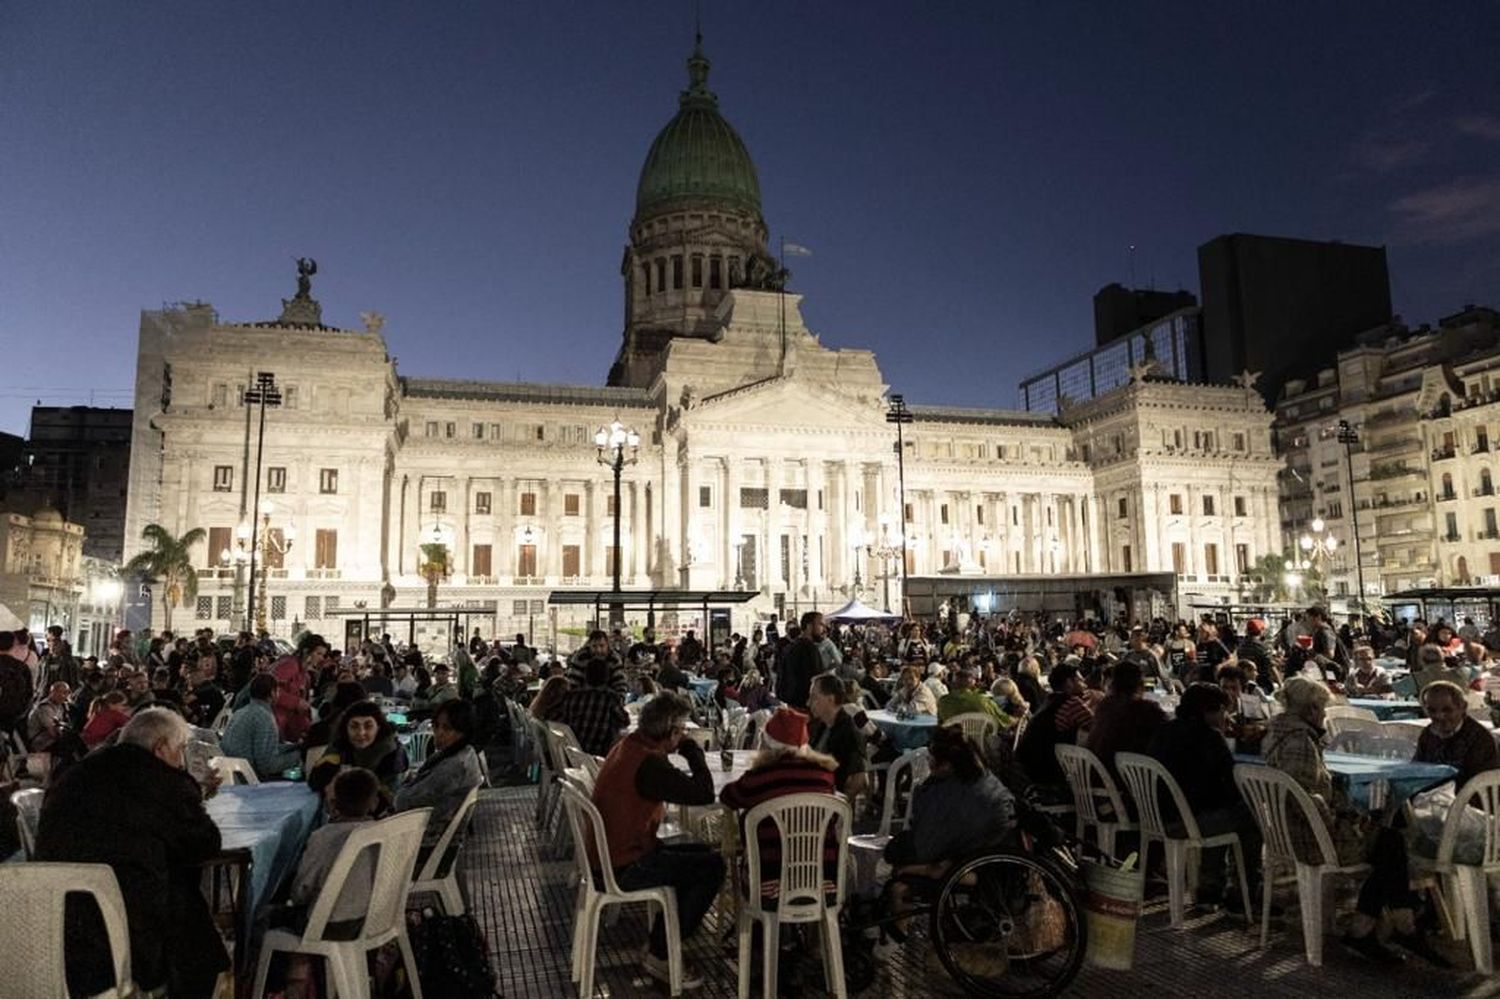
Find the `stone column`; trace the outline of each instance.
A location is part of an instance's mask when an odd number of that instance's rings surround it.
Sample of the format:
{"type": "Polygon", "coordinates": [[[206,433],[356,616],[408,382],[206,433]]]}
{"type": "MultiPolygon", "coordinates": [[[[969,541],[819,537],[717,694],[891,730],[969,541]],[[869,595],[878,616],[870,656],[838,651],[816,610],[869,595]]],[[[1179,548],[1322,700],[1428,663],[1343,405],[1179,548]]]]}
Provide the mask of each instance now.
{"type": "Polygon", "coordinates": [[[782,561],[780,541],[782,530],[782,521],[779,496],[783,473],[781,458],[766,459],[766,484],[767,506],[764,522],[765,548],[765,578],[773,590],[783,585],[785,569],[782,561]]]}
{"type": "Polygon", "coordinates": [[[807,507],[804,523],[808,549],[808,585],[813,590],[822,589],[827,563],[821,553],[823,549],[826,519],[825,511],[829,499],[826,488],[824,466],[821,458],[811,457],[806,460],[807,507]],[[822,504],[818,501],[821,492],[822,504]]]}
{"type": "Polygon", "coordinates": [[[852,581],[852,572],[849,567],[850,560],[855,557],[849,546],[844,513],[844,499],[847,488],[847,463],[836,462],[828,465],[825,473],[827,484],[825,508],[828,531],[828,542],[827,585],[834,587],[846,585],[852,581]]]}
{"type": "Polygon", "coordinates": [[[723,460],[722,478],[721,525],[722,540],[721,551],[721,578],[723,587],[727,590],[733,588],[738,566],[737,559],[739,555],[737,548],[745,527],[740,521],[741,461],[737,455],[729,454],[723,460]]]}

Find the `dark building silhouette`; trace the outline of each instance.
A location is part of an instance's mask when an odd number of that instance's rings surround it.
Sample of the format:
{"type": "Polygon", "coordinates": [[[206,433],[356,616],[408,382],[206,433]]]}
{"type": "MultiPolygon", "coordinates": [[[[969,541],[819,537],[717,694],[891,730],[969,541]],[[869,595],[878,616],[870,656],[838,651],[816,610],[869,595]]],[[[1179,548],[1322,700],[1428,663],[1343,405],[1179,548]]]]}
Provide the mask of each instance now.
{"type": "Polygon", "coordinates": [[[1093,299],[1095,323],[1096,345],[1102,346],[1122,336],[1153,324],[1174,312],[1198,305],[1196,297],[1184,290],[1169,292],[1150,289],[1129,289],[1118,283],[1112,283],[1098,290],[1093,299]]]}
{"type": "Polygon", "coordinates": [[[85,407],[33,407],[23,488],[38,504],[54,506],[68,521],[85,527],[84,554],[115,562],[121,561],[124,544],[124,527],[133,413],[130,409],[85,407]]]}
{"type": "Polygon", "coordinates": [[[1385,248],[1238,233],[1220,236],[1198,247],[1206,371],[1210,381],[1225,381],[1246,370],[1262,373],[1258,388],[1273,402],[1286,380],[1331,366],[1340,351],[1353,347],[1359,334],[1390,321],[1392,313],[1385,248]]]}

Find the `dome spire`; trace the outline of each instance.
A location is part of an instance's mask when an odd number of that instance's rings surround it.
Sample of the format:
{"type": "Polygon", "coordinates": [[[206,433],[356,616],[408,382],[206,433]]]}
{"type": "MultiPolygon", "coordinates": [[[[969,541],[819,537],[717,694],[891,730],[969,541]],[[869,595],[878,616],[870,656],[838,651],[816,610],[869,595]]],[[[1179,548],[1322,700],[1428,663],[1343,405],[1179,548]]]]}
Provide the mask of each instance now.
{"type": "Polygon", "coordinates": [[[693,106],[710,107],[716,106],[717,96],[707,88],[707,80],[711,63],[703,53],[701,30],[695,30],[695,43],[693,51],[687,62],[689,77],[689,88],[680,94],[680,106],[685,107],[693,106]]]}

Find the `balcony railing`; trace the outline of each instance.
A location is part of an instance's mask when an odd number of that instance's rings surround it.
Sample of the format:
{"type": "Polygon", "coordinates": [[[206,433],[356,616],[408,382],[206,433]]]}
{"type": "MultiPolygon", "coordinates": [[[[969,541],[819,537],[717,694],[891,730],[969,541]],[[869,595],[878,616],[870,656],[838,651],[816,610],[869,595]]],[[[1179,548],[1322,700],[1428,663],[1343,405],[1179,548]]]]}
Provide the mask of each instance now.
{"type": "Polygon", "coordinates": [[[1458,496],[1456,492],[1452,490],[1447,490],[1437,494],[1437,500],[1441,502],[1448,502],[1456,500],[1458,496]]]}
{"type": "Polygon", "coordinates": [[[307,570],[307,579],[339,579],[341,576],[341,570],[337,568],[315,568],[307,570]]]}
{"type": "Polygon", "coordinates": [[[1500,539],[1500,529],[1487,529],[1476,532],[1476,540],[1493,540],[1500,539]]]}
{"type": "Polygon", "coordinates": [[[1401,465],[1373,467],[1368,478],[1372,480],[1382,480],[1424,474],[1422,469],[1401,465]]]}
{"type": "Polygon", "coordinates": [[[1461,540],[1461,536],[1456,533],[1446,533],[1440,536],[1440,540],[1446,543],[1456,543],[1461,540]]]}
{"type": "Polygon", "coordinates": [[[1436,449],[1431,452],[1431,461],[1436,462],[1456,458],[1456,451],[1454,448],[1448,448],[1436,449]]]}
{"type": "Polygon", "coordinates": [[[1492,496],[1496,493],[1493,486],[1482,486],[1473,490],[1473,496],[1477,497],[1492,496]]]}

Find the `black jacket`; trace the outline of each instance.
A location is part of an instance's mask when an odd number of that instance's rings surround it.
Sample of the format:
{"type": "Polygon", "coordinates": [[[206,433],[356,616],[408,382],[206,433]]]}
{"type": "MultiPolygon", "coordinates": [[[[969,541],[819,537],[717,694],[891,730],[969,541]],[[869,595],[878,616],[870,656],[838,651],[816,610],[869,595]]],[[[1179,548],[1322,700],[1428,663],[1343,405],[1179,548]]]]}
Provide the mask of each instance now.
{"type": "MultiPolygon", "coordinates": [[[[1233,807],[1241,801],[1233,776],[1234,759],[1224,737],[1201,720],[1174,718],[1157,729],[1148,753],[1163,764],[1181,788],[1189,806],[1195,815],[1233,807]]],[[[1163,789],[1164,806],[1169,814],[1176,813],[1163,789]]]]}
{"type": "Polygon", "coordinates": [[[785,659],[777,678],[776,695],[783,703],[807,712],[812,678],[823,671],[821,658],[817,644],[807,637],[800,637],[787,648],[785,659]]]}
{"type": "MultiPolygon", "coordinates": [[[[45,796],[40,816],[36,848],[37,860],[105,864],[113,867],[123,896],[129,925],[132,973],[137,985],[149,990],[171,981],[171,995],[206,995],[202,987],[230,965],[200,888],[201,863],[220,853],[220,831],[205,811],[198,784],[183,770],[174,768],[142,748],[126,744],[100,749],[67,769],[45,796]]],[[[82,900],[67,905],[66,936],[69,987],[71,993],[95,994],[110,985],[107,937],[96,911],[82,900]]]]}

